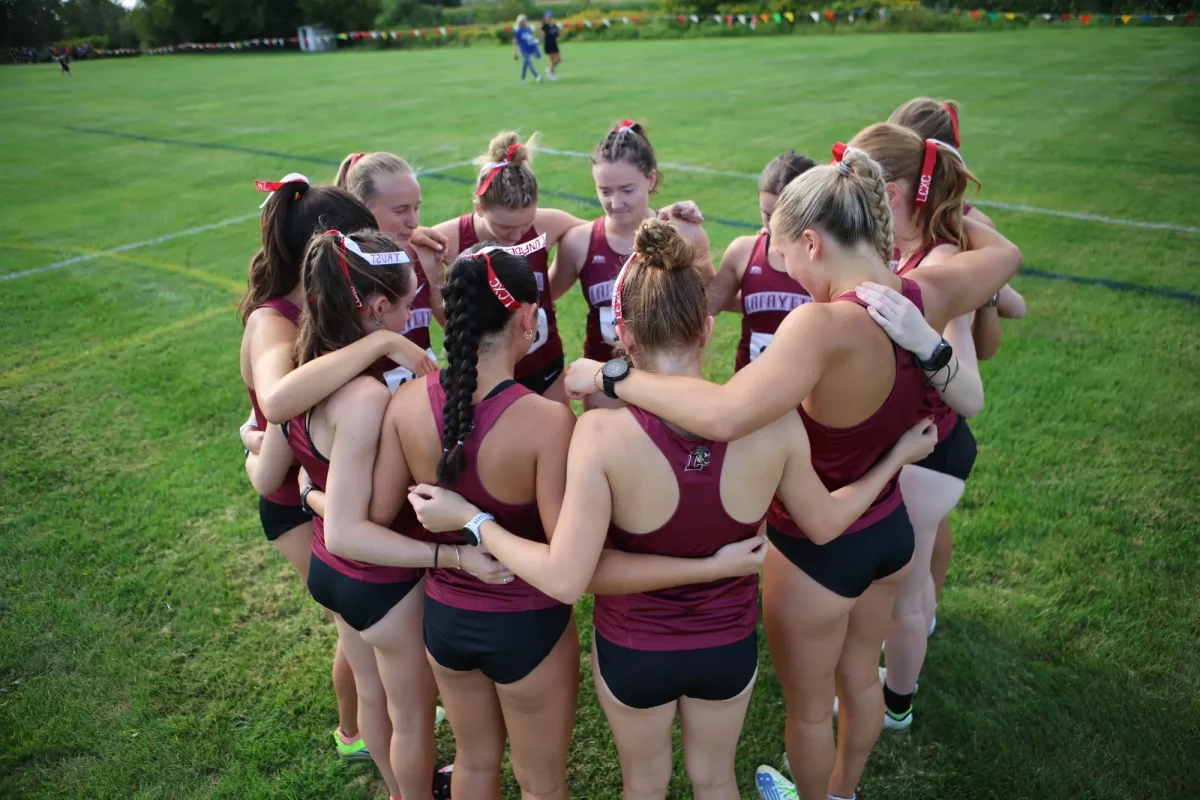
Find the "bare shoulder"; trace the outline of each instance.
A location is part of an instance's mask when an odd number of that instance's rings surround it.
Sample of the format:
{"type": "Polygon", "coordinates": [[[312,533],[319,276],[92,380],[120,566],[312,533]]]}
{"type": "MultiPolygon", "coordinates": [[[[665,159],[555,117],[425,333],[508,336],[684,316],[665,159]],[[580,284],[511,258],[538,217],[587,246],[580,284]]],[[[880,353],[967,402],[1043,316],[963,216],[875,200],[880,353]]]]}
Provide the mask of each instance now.
{"type": "Polygon", "coordinates": [[[447,249],[448,253],[457,254],[460,248],[459,233],[459,217],[454,217],[432,226],[434,230],[446,237],[448,244],[447,249]]]}
{"type": "Polygon", "coordinates": [[[756,234],[736,237],[726,248],[722,257],[722,262],[730,261],[740,277],[745,268],[757,238],[756,234]]]}
{"type": "Polygon", "coordinates": [[[569,213],[560,209],[539,207],[534,220],[534,226],[537,231],[546,235],[549,244],[560,241],[567,232],[576,227],[588,224],[585,220],[580,219],[569,213]]]}
{"type": "Polygon", "coordinates": [[[922,261],[922,266],[941,264],[947,263],[956,255],[961,252],[960,248],[952,244],[941,244],[931,250],[922,261]]]}
{"type": "Polygon", "coordinates": [[[360,416],[369,410],[381,415],[388,405],[391,397],[385,384],[371,376],[363,375],[351,380],[330,396],[327,404],[330,415],[335,418],[340,418],[344,415],[348,418],[360,416]]]}

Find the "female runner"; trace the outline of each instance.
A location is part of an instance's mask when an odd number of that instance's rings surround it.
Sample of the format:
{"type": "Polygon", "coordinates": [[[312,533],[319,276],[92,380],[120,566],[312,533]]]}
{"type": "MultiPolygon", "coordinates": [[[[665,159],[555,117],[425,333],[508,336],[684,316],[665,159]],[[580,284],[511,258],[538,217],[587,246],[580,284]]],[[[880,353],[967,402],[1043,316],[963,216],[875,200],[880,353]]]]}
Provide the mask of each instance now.
{"type": "MultiPolygon", "coordinates": [[[[419,211],[421,204],[421,189],[412,167],[400,157],[388,152],[353,153],[343,160],[335,180],[335,184],[359,198],[375,216],[379,230],[405,249],[411,259],[417,285],[409,322],[402,334],[425,350],[436,364],[437,358],[431,346],[430,333],[431,320],[435,318],[442,327],[445,321],[441,289],[443,270],[439,254],[425,247],[413,245],[412,240],[419,226],[419,211]]],[[[394,391],[399,384],[413,377],[413,373],[402,366],[387,374],[389,387],[394,391]]]]}
{"type": "MultiPolygon", "coordinates": [[[[625,797],[665,798],[673,763],[672,726],[677,711],[681,719],[684,759],[696,799],[715,800],[738,798],[734,755],[757,670],[758,573],[766,540],[755,534],[778,487],[785,503],[820,542],[834,539],[866,510],[902,464],[931,452],[936,434],[928,419],[904,435],[894,449],[857,482],[830,495],[813,471],[804,425],[794,412],[728,445],[695,436],[634,407],[585,414],[577,425],[570,451],[566,492],[558,528],[547,546],[513,535],[493,519],[479,530],[485,547],[520,577],[569,604],[586,589],[596,594],[593,676],[621,758],[625,797]]],[[[700,376],[703,349],[712,332],[703,281],[689,243],[663,221],[647,220],[638,229],[633,258],[622,272],[613,296],[619,340],[637,368],[668,375],[700,376]]],[[[480,509],[451,491],[420,485],[409,496],[420,521],[431,530],[460,530],[480,509]]]]}
{"type": "MultiPolygon", "coordinates": [[[[912,570],[898,595],[887,640],[887,675],[884,690],[886,706],[885,728],[905,729],[912,725],[912,697],[927,648],[927,640],[936,607],[934,586],[930,570],[938,526],[960,500],[976,455],[976,444],[964,417],[944,401],[936,386],[928,386],[922,409],[937,421],[939,446],[927,459],[902,470],[900,483],[917,541],[912,570]]],[[[963,198],[968,182],[977,181],[951,150],[932,140],[925,140],[909,129],[886,122],[868,127],[853,139],[850,146],[861,148],[877,161],[888,184],[896,241],[900,254],[899,276],[947,262],[961,250],[965,236],[961,227],[963,198]],[[926,191],[909,192],[912,186],[927,187],[926,191]],[[949,159],[937,157],[945,151],[949,159]]],[[[942,334],[953,349],[954,359],[947,367],[956,383],[977,387],[976,402],[963,411],[970,417],[982,407],[983,395],[968,314],[952,319],[942,334]]]]}
{"type": "MultiPolygon", "coordinates": [[[[422,569],[433,565],[433,547],[387,531],[402,557],[385,566],[345,558],[346,510],[358,507],[364,516],[370,497],[370,475],[383,416],[390,395],[384,375],[390,363],[383,359],[285,426],[269,426],[260,457],[251,457],[256,484],[266,489],[281,482],[294,457],[312,480],[311,490],[326,492],[327,524],[315,516],[307,584],[312,596],[335,616],[341,648],[351,664],[358,689],[359,714],[363,736],[392,796],[431,798],[435,687],[418,643],[423,610],[422,569]]],[[[305,257],[303,285],[309,300],[297,343],[297,352],[304,363],[340,349],[381,328],[398,333],[407,325],[416,284],[407,254],[394,241],[372,230],[346,236],[330,230],[313,238],[305,257]]],[[[481,557],[475,560],[485,574],[497,571],[481,557]]]]}
{"type": "MultiPolygon", "coordinates": [[[[954,100],[939,102],[930,98],[920,97],[909,101],[894,111],[888,121],[913,130],[923,138],[950,142],[957,148],[961,148],[959,120],[960,108],[954,100]]],[[[1007,284],[993,299],[976,311],[973,332],[978,357],[982,360],[992,357],[999,347],[1002,337],[999,318],[1019,319],[1025,317],[1026,305],[1023,297],[1007,284]]],[[[939,525],[932,560],[932,571],[936,599],[940,598],[952,557],[953,548],[952,533],[947,519],[939,525]]],[[[989,218],[969,203],[964,203],[964,214],[969,218],[994,226],[989,218]]],[[[930,628],[931,633],[936,622],[935,617],[930,628]]]]}
{"type": "MultiPolygon", "coordinates": [[[[611,302],[613,286],[617,274],[632,252],[635,235],[643,221],[659,215],[648,203],[659,181],[656,156],[642,125],[628,119],[616,124],[598,145],[592,156],[592,174],[604,215],[591,223],[577,226],[565,233],[550,270],[551,293],[556,301],[578,280],[588,307],[587,324],[583,350],[586,358],[602,361],[610,360],[618,344],[611,302]]],[[[677,221],[676,228],[692,243],[698,269],[711,281],[713,273],[708,238],[700,224],[677,221]]],[[[586,398],[585,408],[615,407],[619,404],[603,396],[594,395],[586,398]]]]}
{"type": "MultiPolygon", "coordinates": [[[[477,159],[482,168],[475,184],[474,212],[436,225],[434,231],[446,239],[448,257],[453,257],[487,239],[508,246],[519,246],[519,252],[527,258],[534,272],[538,291],[536,327],[531,345],[514,372],[516,380],[531,391],[564,403],[568,401],[563,388],[563,347],[558,331],[549,275],[548,249],[558,243],[568,230],[587,223],[564,211],[538,207],[538,187],[531,165],[531,150],[537,134],[522,146],[515,132],[503,132],[493,138],[486,154],[477,159]]],[[[682,203],[671,207],[666,213],[695,223],[701,220],[694,204],[682,203]]]]}
{"type": "MultiPolygon", "coordinates": [[[[293,173],[274,185],[262,216],[262,247],[250,264],[248,290],[239,307],[245,329],[240,352],[240,372],[250,394],[256,429],[267,431],[267,419],[262,408],[270,401],[273,408],[276,386],[294,365],[292,353],[304,295],[300,282],[300,263],[309,238],[320,222],[354,228],[374,226],[374,220],[368,210],[350,195],[334,187],[311,187],[306,177],[293,173]]],[[[267,539],[289,560],[303,580],[307,580],[313,524],[301,505],[296,475],[292,472],[275,491],[259,496],[259,517],[267,539]]],[[[339,709],[339,726],[334,736],[340,756],[358,759],[369,757],[358,731],[354,677],[339,645],[333,664],[333,682],[339,709]]]]}
{"type": "MultiPolygon", "coordinates": [[[[890,272],[893,238],[887,188],[874,161],[859,150],[849,150],[838,164],[815,167],[794,180],[782,193],[771,220],[772,240],[784,257],[789,274],[808,289],[816,302],[795,308],[781,324],[770,347],[722,387],[689,377],[660,375],[619,362],[575,361],[570,370],[567,389],[574,398],[594,392],[602,376],[605,391],[704,438],[730,442],[776,420],[798,406],[811,441],[813,464],[826,486],[836,489],[862,477],[917,419],[926,381],[915,356],[890,343],[853,291],[866,280],[897,289],[920,306],[933,328],[942,329],[949,320],[981,305],[1012,276],[1020,265],[1020,252],[993,230],[967,222],[971,250],[957,256],[952,264],[932,266],[909,281],[890,272]]],[[[879,650],[913,549],[913,534],[895,479],[846,533],[821,547],[806,537],[779,501],[768,515],[771,546],[764,567],[764,613],[769,644],[788,707],[787,746],[801,798],[852,797],[882,724],[883,706],[877,671],[879,650]],[[836,752],[831,727],[831,708],[836,686],[843,707],[836,752]]],[[[938,150],[941,168],[959,164],[950,152],[938,150]]]]}
{"type": "Polygon", "coordinates": [[[735,310],[743,312],[742,333],[735,358],[735,371],[740,370],[757,357],[770,342],[779,325],[791,310],[812,300],[806,289],[787,274],[781,255],[770,247],[770,219],[781,192],[794,179],[815,165],[811,159],[789,150],[768,163],[760,175],[758,189],[763,229],[755,235],[736,237],[725,251],[715,280],[708,293],[708,311],[715,315],[735,304],[735,310]]]}
{"type": "MultiPolygon", "coordinates": [[[[538,286],[528,260],[489,243],[461,254],[451,268],[445,287],[447,369],[408,383],[395,394],[386,415],[374,475],[370,520],[384,525],[398,517],[397,528],[415,538],[427,535],[404,500],[407,487],[416,482],[437,483],[458,490],[524,536],[543,542],[557,521],[565,478],[566,453],[575,417],[565,405],[540,396],[514,380],[515,370],[534,342],[539,328],[538,286]]],[[[515,776],[525,798],[566,798],[566,762],[578,687],[578,642],[571,608],[517,579],[493,586],[460,570],[481,554],[460,535],[434,538],[434,567],[427,578],[424,620],[424,643],[456,742],[452,797],[499,798],[501,761],[507,737],[515,776]]],[[[386,565],[400,556],[395,537],[361,521],[346,537],[346,556],[386,565]]]]}

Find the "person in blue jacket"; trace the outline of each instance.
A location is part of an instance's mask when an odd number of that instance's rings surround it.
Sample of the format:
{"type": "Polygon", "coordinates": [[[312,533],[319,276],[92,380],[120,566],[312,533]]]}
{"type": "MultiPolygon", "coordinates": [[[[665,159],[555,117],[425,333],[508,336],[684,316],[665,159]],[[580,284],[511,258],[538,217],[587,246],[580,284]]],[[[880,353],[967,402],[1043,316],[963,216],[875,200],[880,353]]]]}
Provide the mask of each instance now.
{"type": "Polygon", "coordinates": [[[544,79],[537,72],[533,65],[533,58],[541,59],[540,44],[538,39],[529,25],[526,15],[522,14],[517,17],[516,26],[513,37],[513,52],[514,60],[518,60],[518,50],[523,60],[521,78],[522,83],[527,82],[526,73],[531,72],[538,83],[544,79]]]}

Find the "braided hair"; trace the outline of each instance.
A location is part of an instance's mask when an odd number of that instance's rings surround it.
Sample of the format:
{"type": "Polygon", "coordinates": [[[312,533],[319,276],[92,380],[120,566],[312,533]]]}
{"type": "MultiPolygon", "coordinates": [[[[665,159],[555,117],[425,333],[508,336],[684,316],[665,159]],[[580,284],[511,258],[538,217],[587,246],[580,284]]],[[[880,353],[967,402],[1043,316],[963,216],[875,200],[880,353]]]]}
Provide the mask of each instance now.
{"type": "MultiPolygon", "coordinates": [[[[591,158],[591,164],[627,162],[637,168],[642,175],[649,179],[655,176],[657,168],[656,154],[647,136],[644,126],[631,120],[625,120],[615,124],[597,146],[591,158]]],[[[661,175],[650,191],[656,191],[661,180],[661,175]]]]}
{"type": "Polygon", "coordinates": [[[515,300],[523,304],[538,302],[538,290],[533,271],[526,258],[498,250],[488,253],[486,261],[480,250],[496,246],[486,241],[471,248],[459,256],[449,270],[443,292],[446,320],[444,344],[449,363],[441,378],[446,399],[443,411],[443,453],[437,465],[438,482],[453,484],[465,467],[465,441],[474,428],[473,396],[477,388],[477,369],[480,350],[488,345],[487,340],[508,329],[515,312],[507,309],[489,287],[488,260],[495,275],[515,300]]]}

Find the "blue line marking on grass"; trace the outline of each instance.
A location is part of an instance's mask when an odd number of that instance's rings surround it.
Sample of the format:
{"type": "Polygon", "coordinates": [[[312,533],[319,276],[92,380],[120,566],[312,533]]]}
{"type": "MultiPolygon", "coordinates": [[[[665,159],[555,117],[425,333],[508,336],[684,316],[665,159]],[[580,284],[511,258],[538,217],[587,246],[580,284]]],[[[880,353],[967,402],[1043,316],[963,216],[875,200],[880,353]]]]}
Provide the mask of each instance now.
{"type": "MultiPolygon", "coordinates": [[[[228,151],[331,166],[339,166],[341,161],[312,156],[288,153],[226,144],[194,141],[148,136],[140,134],[72,126],[63,127],[73,132],[108,136],[161,144],[228,151]]],[[[1023,266],[1020,274],[1051,280],[1105,288],[1116,291],[1130,292],[1200,304],[1200,294],[1164,287],[1147,286],[1110,279],[1057,273],[1032,267],[1023,266]]],[[[540,190],[542,195],[569,200],[588,206],[599,207],[600,203],[596,198],[553,190],[540,190]]],[[[705,221],[728,227],[745,230],[759,230],[761,224],[711,217],[707,217],[705,221]]],[[[469,185],[475,182],[471,179],[437,173],[424,173],[421,177],[469,185]]]]}

